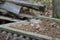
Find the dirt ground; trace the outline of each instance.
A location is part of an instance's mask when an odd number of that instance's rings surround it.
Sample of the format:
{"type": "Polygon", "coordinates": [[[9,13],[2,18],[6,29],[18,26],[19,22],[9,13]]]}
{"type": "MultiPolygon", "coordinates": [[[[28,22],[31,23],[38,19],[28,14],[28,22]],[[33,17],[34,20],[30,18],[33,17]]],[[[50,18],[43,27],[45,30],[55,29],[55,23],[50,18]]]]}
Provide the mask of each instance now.
{"type": "Polygon", "coordinates": [[[46,20],[38,21],[40,20],[36,21],[36,19],[33,23],[33,21],[31,22],[30,20],[29,24],[25,25],[21,24],[12,25],[9,27],[15,28],[21,30],[32,32],[45,35],[52,37],[55,37],[60,38],[60,24],[52,21],[46,20]]]}

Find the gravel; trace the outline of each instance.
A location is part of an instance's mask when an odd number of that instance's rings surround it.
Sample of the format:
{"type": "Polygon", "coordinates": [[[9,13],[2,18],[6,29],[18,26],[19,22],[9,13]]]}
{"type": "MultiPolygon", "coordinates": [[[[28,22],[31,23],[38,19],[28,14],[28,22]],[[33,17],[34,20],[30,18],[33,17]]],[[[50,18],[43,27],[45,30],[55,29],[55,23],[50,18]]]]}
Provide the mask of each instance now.
{"type": "MultiPolygon", "coordinates": [[[[19,35],[17,34],[4,31],[1,31],[0,29],[0,40],[33,40],[33,39],[33,38],[28,37],[23,35],[19,35]]],[[[34,40],[38,40],[40,39],[35,39],[34,40]]],[[[42,38],[42,40],[43,40],[43,39],[42,38]]]]}

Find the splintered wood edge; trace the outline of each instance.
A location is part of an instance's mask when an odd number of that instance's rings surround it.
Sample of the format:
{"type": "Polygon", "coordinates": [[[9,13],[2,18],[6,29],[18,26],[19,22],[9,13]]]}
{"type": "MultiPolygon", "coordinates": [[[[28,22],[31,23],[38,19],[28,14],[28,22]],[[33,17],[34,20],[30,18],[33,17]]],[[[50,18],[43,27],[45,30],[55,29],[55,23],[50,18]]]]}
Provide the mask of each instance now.
{"type": "Polygon", "coordinates": [[[1,25],[0,26],[0,31],[1,29],[4,30],[15,33],[20,34],[27,36],[34,38],[40,39],[40,38],[52,40],[60,40],[59,38],[54,38],[44,35],[34,33],[21,30],[20,30],[13,28],[12,28],[8,26],[14,25],[20,22],[15,22],[17,23],[12,23],[1,25]]]}
{"type": "Polygon", "coordinates": [[[1,19],[12,21],[21,21],[16,19],[15,19],[3,16],[0,16],[0,20],[1,19]]]}

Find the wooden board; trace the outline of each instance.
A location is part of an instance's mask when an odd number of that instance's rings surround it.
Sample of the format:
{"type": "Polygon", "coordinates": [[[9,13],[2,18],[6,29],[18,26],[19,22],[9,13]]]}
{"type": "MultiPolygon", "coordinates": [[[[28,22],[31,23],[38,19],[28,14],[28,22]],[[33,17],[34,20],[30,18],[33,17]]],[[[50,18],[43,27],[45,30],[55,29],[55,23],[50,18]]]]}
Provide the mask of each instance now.
{"type": "MultiPolygon", "coordinates": [[[[9,27],[11,25],[19,24],[20,22],[16,22],[16,23],[9,23],[9,24],[0,25],[0,28],[1,28],[0,30],[3,29],[3,30],[9,31],[9,32],[13,32],[18,34],[21,34],[29,37],[28,37],[37,38],[37,39],[43,38],[43,39],[49,39],[49,40],[60,40],[60,39],[56,38],[49,37],[45,35],[37,34],[36,33],[32,33],[32,32],[27,32],[28,31],[18,30],[18,29],[14,29],[14,28],[9,27]]],[[[21,22],[21,23],[24,23],[24,22],[21,22]]],[[[25,23],[26,23],[26,22],[25,23]]]]}
{"type": "Polygon", "coordinates": [[[0,20],[1,19],[12,21],[21,21],[16,19],[15,19],[3,16],[0,16],[0,20]]]}

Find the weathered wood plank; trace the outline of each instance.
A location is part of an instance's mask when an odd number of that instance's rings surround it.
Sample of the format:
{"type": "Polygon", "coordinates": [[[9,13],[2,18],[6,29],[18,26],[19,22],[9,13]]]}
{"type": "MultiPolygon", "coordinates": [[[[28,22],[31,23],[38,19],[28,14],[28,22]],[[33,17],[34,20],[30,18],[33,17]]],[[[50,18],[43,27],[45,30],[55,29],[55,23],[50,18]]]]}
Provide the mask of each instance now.
{"type": "Polygon", "coordinates": [[[18,24],[16,23],[11,23],[13,24],[9,23],[11,24],[0,25],[0,29],[1,29],[14,33],[20,34],[30,37],[37,39],[35,38],[40,39],[40,38],[47,39],[52,39],[52,37],[49,37],[45,35],[37,34],[30,32],[25,31],[16,29],[14,28],[9,27],[7,26],[18,24]]]}
{"type": "Polygon", "coordinates": [[[45,7],[45,5],[36,3],[34,2],[35,3],[31,2],[24,1],[16,0],[6,0],[7,2],[11,2],[17,4],[30,8],[37,10],[44,11],[45,7]]]}
{"type": "Polygon", "coordinates": [[[54,38],[44,35],[34,33],[21,30],[19,30],[14,28],[8,27],[12,25],[12,26],[20,23],[29,23],[27,22],[20,22],[22,21],[18,22],[12,23],[1,25],[0,26],[0,31],[2,29],[10,32],[20,34],[30,37],[40,39],[40,38],[52,40],[60,40],[60,39],[56,38],[54,38]]]}
{"type": "Polygon", "coordinates": [[[60,19],[54,18],[47,17],[43,16],[37,16],[34,18],[42,19],[46,19],[54,21],[60,23],[60,19]]]}
{"type": "Polygon", "coordinates": [[[60,0],[52,0],[53,2],[53,17],[56,18],[60,18],[60,0]]]}
{"type": "Polygon", "coordinates": [[[1,19],[12,21],[19,21],[21,20],[13,19],[8,17],[2,16],[0,16],[0,20],[1,19]]]}

